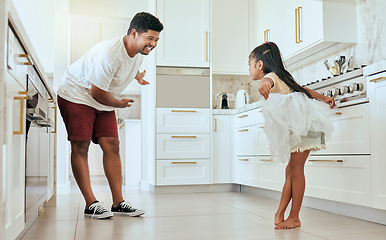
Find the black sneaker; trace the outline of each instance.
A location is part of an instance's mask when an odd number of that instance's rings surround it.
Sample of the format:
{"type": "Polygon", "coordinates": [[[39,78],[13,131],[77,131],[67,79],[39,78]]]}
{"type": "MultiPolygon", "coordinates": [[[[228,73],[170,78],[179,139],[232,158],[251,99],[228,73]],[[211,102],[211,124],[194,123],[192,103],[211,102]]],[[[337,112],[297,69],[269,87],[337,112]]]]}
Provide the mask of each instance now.
{"type": "Polygon", "coordinates": [[[124,215],[134,217],[142,215],[145,213],[144,210],[139,209],[135,209],[129,202],[123,201],[119,203],[117,207],[112,206],[111,208],[111,212],[115,214],[113,215],[124,215]]]}
{"type": "Polygon", "coordinates": [[[84,213],[84,215],[92,218],[103,219],[110,218],[114,216],[113,213],[104,208],[99,202],[100,201],[94,201],[90,206],[85,208],[84,213]]]}

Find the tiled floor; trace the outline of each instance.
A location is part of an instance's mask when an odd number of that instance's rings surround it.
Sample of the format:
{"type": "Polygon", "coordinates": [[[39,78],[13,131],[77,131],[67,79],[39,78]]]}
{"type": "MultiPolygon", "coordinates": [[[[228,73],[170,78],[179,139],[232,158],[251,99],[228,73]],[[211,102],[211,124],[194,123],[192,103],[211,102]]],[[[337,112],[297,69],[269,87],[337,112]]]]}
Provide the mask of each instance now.
{"type": "MultiPolygon", "coordinates": [[[[278,201],[244,193],[234,192],[219,193],[163,194],[155,194],[151,192],[126,191],[125,196],[134,206],[145,210],[146,214],[141,217],[130,218],[117,216],[108,220],[97,220],[83,217],[84,201],[75,185],[71,194],[64,196],[58,196],[57,207],[47,207],[43,215],[39,217],[22,239],[27,240],[50,240],[57,239],[70,240],[104,239],[157,240],[234,240],[283,239],[294,240],[298,239],[313,240],[321,239],[352,240],[386,240],[386,226],[303,207],[301,213],[302,227],[290,230],[274,230],[272,219],[278,204],[278,201]]],[[[110,207],[111,201],[108,186],[104,184],[100,184],[94,187],[95,194],[106,207],[110,207]]]]}

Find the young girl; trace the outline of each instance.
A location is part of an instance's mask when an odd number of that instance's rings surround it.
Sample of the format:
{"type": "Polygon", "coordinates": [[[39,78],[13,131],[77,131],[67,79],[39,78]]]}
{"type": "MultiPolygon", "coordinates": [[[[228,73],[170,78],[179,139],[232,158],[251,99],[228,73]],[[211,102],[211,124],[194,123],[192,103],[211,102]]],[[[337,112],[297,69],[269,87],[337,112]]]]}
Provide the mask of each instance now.
{"type": "Polygon", "coordinates": [[[325,136],[328,137],[332,134],[333,127],[329,120],[329,116],[331,112],[330,108],[334,107],[335,103],[333,98],[322,95],[310,89],[304,88],[297,84],[292,76],[285,68],[282,61],[280,52],[276,44],[272,42],[268,42],[255,48],[251,53],[249,57],[249,68],[250,74],[253,80],[261,80],[259,87],[259,92],[266,100],[262,108],[265,119],[264,129],[268,139],[270,142],[271,154],[274,159],[278,159],[282,161],[288,161],[285,173],[286,177],[279,206],[274,219],[275,229],[287,229],[300,227],[301,223],[299,217],[299,213],[303,198],[305,187],[304,165],[311,151],[316,151],[325,148],[325,136]],[[288,218],[284,221],[284,213],[291,199],[292,199],[292,206],[288,218]]]}

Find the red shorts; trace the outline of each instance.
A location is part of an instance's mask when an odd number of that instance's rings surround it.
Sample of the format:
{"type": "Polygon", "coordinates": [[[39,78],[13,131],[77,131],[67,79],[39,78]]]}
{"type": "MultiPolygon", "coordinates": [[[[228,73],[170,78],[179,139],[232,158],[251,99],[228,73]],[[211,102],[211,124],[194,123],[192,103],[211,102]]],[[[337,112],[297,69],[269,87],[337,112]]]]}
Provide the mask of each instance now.
{"type": "Polygon", "coordinates": [[[83,104],[79,104],[68,101],[58,96],[58,104],[63,120],[65,124],[68,135],[68,140],[70,141],[74,140],[81,141],[88,141],[92,140],[96,144],[98,144],[98,137],[114,137],[118,138],[117,122],[116,121],[115,111],[99,111],[92,107],[83,104]]]}

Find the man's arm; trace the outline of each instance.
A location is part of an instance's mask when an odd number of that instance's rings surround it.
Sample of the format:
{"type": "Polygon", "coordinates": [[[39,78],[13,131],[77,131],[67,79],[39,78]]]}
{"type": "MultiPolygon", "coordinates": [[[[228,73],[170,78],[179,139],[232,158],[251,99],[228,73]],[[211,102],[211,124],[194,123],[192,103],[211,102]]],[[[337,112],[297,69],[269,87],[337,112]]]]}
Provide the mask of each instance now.
{"type": "Polygon", "coordinates": [[[128,103],[134,102],[134,100],[130,99],[122,99],[120,100],[115,98],[108,92],[100,89],[94,85],[92,85],[91,88],[91,96],[98,102],[104,105],[110,106],[118,108],[124,108],[132,106],[128,103]]]}

